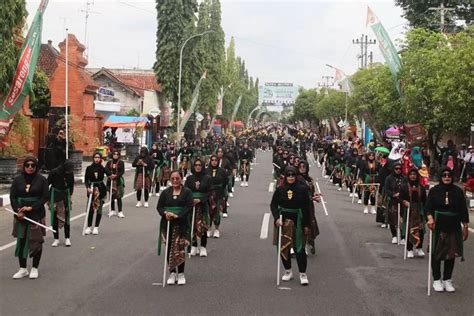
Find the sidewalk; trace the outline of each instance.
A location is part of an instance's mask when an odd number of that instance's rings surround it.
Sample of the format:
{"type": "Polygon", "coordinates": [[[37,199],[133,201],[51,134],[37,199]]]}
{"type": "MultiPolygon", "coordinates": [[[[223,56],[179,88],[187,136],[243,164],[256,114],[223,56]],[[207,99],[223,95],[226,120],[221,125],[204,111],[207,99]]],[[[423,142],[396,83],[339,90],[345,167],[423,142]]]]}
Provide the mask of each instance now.
{"type": "MultiPolygon", "coordinates": [[[[9,205],[10,203],[9,193],[11,184],[1,184],[0,187],[0,207],[3,207],[9,205]]],[[[85,170],[90,164],[91,163],[87,161],[83,161],[81,175],[75,175],[75,184],[81,183],[82,185],[84,182],[85,170]]],[[[125,165],[125,172],[129,171],[133,169],[132,165],[130,162],[124,161],[125,165]]],[[[43,176],[47,177],[48,175],[47,174],[43,174],[43,176]]]]}

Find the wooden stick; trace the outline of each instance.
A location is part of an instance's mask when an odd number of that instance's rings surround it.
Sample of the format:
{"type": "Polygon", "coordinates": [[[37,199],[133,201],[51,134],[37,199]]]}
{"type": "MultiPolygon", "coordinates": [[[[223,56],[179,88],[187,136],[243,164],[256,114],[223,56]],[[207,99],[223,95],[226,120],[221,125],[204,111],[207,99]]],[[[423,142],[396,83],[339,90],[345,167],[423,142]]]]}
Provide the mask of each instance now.
{"type": "Polygon", "coordinates": [[[87,227],[87,222],[90,211],[92,201],[93,193],[93,184],[91,184],[90,188],[92,192],[89,195],[88,203],[87,204],[86,215],[84,221],[83,229],[82,232],[82,236],[85,236],[85,231],[87,227]]]}
{"type": "Polygon", "coordinates": [[[163,279],[163,289],[166,285],[166,272],[168,264],[168,254],[169,238],[170,226],[170,222],[171,221],[167,220],[167,229],[165,247],[165,255],[164,260],[163,279]]]}
{"type": "MultiPolygon", "coordinates": [[[[279,226],[278,230],[278,234],[277,257],[277,286],[281,285],[280,284],[280,266],[281,258],[280,254],[281,250],[281,240],[282,230],[282,226],[279,226]]],[[[281,225],[283,225],[282,219],[282,215],[280,215],[279,220],[281,225]]]]}
{"type": "MultiPolygon", "coordinates": [[[[44,225],[29,218],[25,216],[24,215],[24,219],[28,221],[45,229],[53,232],[56,233],[56,231],[50,227],[44,225]]],[[[13,214],[18,216],[18,213],[8,208],[5,208],[5,210],[13,214]]]]}

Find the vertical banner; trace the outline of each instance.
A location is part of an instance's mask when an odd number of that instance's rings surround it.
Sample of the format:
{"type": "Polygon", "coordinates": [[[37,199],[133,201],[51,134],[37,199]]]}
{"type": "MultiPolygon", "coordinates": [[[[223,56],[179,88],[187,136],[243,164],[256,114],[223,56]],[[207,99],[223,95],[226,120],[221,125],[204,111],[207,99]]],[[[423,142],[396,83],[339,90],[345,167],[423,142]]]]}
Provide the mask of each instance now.
{"type": "Polygon", "coordinates": [[[349,97],[351,95],[352,85],[352,84],[349,78],[341,69],[337,68],[335,68],[336,73],[335,76],[335,80],[340,87],[342,91],[348,93],[349,97]]]}
{"type": "Polygon", "coordinates": [[[198,82],[193,92],[191,104],[189,108],[184,115],[181,121],[181,125],[180,126],[179,131],[182,132],[188,121],[192,113],[195,111],[199,97],[199,92],[201,84],[204,79],[206,79],[207,74],[207,70],[206,70],[201,77],[198,82]]]}
{"type": "Polygon", "coordinates": [[[223,111],[223,103],[224,91],[222,86],[221,89],[221,90],[218,95],[218,98],[216,106],[216,110],[215,115],[222,115],[223,111]]]}
{"type": "Polygon", "coordinates": [[[43,15],[49,0],[42,0],[37,11],[21,50],[20,57],[11,86],[10,90],[4,99],[1,100],[2,106],[0,113],[0,147],[6,146],[6,138],[10,130],[12,121],[22,105],[25,98],[30,92],[41,44],[42,25],[43,21],[43,15]]]}
{"type": "Polygon", "coordinates": [[[230,125],[231,128],[233,125],[234,120],[240,106],[242,98],[242,95],[240,95],[234,106],[234,107],[230,123],[231,127],[230,125]]]}
{"type": "Polygon", "coordinates": [[[399,82],[397,79],[397,75],[401,68],[401,61],[397,51],[387,32],[377,17],[372,10],[368,6],[366,25],[371,27],[377,38],[379,42],[379,47],[389,68],[396,83],[396,88],[401,95],[401,91],[399,82]]]}

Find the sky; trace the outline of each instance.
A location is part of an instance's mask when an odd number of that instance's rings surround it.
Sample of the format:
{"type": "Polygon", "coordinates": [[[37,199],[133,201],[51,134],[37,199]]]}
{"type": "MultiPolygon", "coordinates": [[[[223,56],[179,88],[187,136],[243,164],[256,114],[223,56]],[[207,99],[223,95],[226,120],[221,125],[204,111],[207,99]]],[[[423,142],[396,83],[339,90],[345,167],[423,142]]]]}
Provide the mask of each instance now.
{"type": "MultiPolygon", "coordinates": [[[[351,42],[365,33],[371,38],[375,38],[373,32],[365,26],[367,9],[368,4],[385,27],[395,43],[402,38],[407,28],[407,21],[401,17],[401,9],[395,6],[393,0],[360,1],[356,0],[308,0],[304,1],[290,0],[222,0],[222,24],[226,37],[226,46],[232,36],[235,38],[237,55],[244,59],[250,76],[259,78],[261,82],[289,82],[309,88],[315,87],[323,81],[322,76],[334,76],[334,71],[325,65],[332,65],[341,69],[348,74],[355,73],[360,63],[357,59],[361,47],[351,42]]],[[[88,67],[129,68],[151,69],[155,61],[157,20],[156,22],[155,0],[88,0],[91,4],[87,27],[88,67]]],[[[55,47],[64,39],[66,26],[82,43],[85,39],[85,18],[86,0],[49,0],[49,4],[44,16],[42,43],[52,40],[55,47]]],[[[27,0],[28,24],[30,24],[40,2],[39,0],[27,0]]],[[[374,62],[382,62],[383,58],[377,45],[371,45],[368,50],[374,52],[374,62]]]]}

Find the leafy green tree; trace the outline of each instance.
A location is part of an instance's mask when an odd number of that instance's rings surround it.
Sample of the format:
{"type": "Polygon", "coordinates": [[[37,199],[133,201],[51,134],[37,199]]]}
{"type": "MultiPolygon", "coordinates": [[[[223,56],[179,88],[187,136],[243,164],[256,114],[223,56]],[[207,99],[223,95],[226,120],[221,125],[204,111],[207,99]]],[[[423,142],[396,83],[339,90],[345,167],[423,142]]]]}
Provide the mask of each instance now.
{"type": "Polygon", "coordinates": [[[3,0],[0,6],[0,19],[1,23],[0,32],[0,96],[8,94],[18,60],[19,49],[16,45],[15,41],[20,34],[21,36],[21,29],[25,21],[27,13],[25,6],[25,0],[3,0]]]}
{"type": "MultiPolygon", "coordinates": [[[[158,19],[156,61],[154,67],[155,72],[162,87],[163,93],[166,99],[171,102],[174,108],[176,109],[178,97],[179,61],[181,47],[186,39],[190,36],[195,33],[195,27],[197,7],[197,0],[156,0],[157,18],[158,19]]],[[[189,102],[194,88],[197,81],[201,75],[201,68],[200,59],[196,57],[197,53],[194,49],[199,39],[193,39],[185,48],[183,56],[182,97],[181,99],[184,109],[189,102]]]]}
{"type": "Polygon", "coordinates": [[[474,26],[465,31],[446,36],[442,34],[424,29],[415,29],[407,34],[402,55],[402,70],[400,77],[404,93],[403,107],[409,122],[419,122],[428,132],[428,143],[434,154],[435,145],[445,132],[468,132],[474,113],[474,102],[472,72],[474,68],[474,26]]]}
{"type": "Polygon", "coordinates": [[[440,0],[424,1],[402,0],[395,0],[396,5],[401,7],[404,12],[402,16],[409,21],[411,27],[417,28],[420,27],[436,31],[440,30],[440,22],[439,13],[428,8],[437,7],[443,2],[445,7],[456,9],[445,15],[445,30],[450,31],[459,30],[455,24],[455,20],[465,20],[468,25],[474,21],[474,10],[472,2],[461,0],[440,0]]]}
{"type": "Polygon", "coordinates": [[[376,64],[368,68],[357,71],[351,78],[353,86],[351,97],[349,100],[349,111],[359,117],[364,119],[373,132],[376,138],[380,142],[384,142],[381,132],[387,128],[392,124],[406,122],[404,113],[400,111],[401,107],[401,103],[391,75],[388,66],[380,64],[376,64]]]}
{"type": "Polygon", "coordinates": [[[301,88],[298,96],[295,101],[293,109],[293,119],[300,121],[309,121],[311,126],[313,123],[317,123],[318,119],[315,114],[316,104],[320,101],[323,96],[319,93],[317,89],[310,89],[306,90],[301,88]]]}
{"type": "Polygon", "coordinates": [[[51,103],[51,94],[48,85],[49,78],[44,71],[37,67],[35,73],[33,80],[32,86],[32,90],[30,94],[30,109],[34,117],[41,118],[46,117],[49,111],[51,103]]]}

